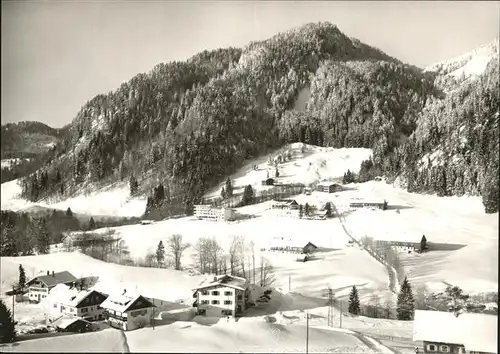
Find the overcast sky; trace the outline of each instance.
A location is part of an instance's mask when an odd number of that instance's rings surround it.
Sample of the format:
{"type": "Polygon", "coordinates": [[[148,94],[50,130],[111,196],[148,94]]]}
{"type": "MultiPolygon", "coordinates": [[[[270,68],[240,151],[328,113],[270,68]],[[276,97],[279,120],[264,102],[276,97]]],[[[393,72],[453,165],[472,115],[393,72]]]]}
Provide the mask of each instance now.
{"type": "Polygon", "coordinates": [[[337,25],[341,31],[404,61],[421,67],[462,54],[498,37],[500,2],[412,2],[408,1],[366,2],[249,2],[211,2],[165,1],[161,2],[75,1],[42,1],[30,2],[17,0],[10,2],[1,2],[1,124],[26,120],[38,120],[58,128],[70,122],[85,102],[100,93],[107,93],[140,72],[147,72],[159,63],[185,59],[201,50],[231,46],[243,46],[253,40],[265,39],[281,31],[310,22],[328,21],[337,25]]]}

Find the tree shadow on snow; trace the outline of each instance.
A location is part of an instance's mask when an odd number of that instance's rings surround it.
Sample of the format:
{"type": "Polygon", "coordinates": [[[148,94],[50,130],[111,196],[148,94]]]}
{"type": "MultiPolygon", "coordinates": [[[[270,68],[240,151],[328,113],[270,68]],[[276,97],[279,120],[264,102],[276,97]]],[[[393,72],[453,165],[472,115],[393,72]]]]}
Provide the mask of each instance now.
{"type": "Polygon", "coordinates": [[[415,206],[401,205],[394,205],[388,204],[386,210],[396,210],[413,209],[414,207],[415,206]]]}
{"type": "Polygon", "coordinates": [[[428,242],[427,244],[429,251],[429,253],[433,251],[455,251],[467,246],[467,245],[462,244],[442,243],[428,242]]]}

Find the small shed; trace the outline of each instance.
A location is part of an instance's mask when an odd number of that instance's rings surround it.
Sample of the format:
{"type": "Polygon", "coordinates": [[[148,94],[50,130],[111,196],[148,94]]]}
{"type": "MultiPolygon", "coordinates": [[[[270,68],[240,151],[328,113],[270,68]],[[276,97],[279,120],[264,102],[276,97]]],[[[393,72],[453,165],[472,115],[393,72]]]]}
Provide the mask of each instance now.
{"type": "Polygon", "coordinates": [[[64,316],[57,320],[52,323],[52,326],[56,328],[57,331],[62,332],[66,332],[79,333],[88,332],[91,327],[91,323],[81,318],[64,316]]]}
{"type": "Polygon", "coordinates": [[[305,254],[310,254],[316,251],[318,247],[310,242],[309,241],[306,245],[305,247],[304,245],[303,252],[305,254]]]}
{"type": "Polygon", "coordinates": [[[338,183],[332,182],[319,182],[316,187],[317,191],[329,193],[334,193],[343,189],[342,188],[338,183]]]}
{"type": "Polygon", "coordinates": [[[275,184],[275,180],[272,178],[268,178],[262,181],[262,185],[271,186],[273,186],[275,184]]]}

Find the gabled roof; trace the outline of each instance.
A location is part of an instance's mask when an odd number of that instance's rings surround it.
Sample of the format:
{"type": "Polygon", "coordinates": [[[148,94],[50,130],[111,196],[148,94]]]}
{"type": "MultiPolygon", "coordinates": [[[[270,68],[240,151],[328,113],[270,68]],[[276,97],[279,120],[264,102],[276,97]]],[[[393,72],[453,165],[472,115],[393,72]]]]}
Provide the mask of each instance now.
{"type": "Polygon", "coordinates": [[[493,315],[470,313],[462,313],[457,316],[452,312],[430,311],[416,310],[413,328],[413,341],[424,341],[439,342],[463,345],[467,351],[476,351],[490,353],[497,353],[497,316],[493,315]]]}
{"type": "Polygon", "coordinates": [[[123,313],[127,311],[130,307],[140,299],[145,303],[145,306],[142,308],[157,307],[151,303],[151,302],[141,295],[125,295],[127,294],[119,295],[110,295],[100,306],[105,309],[123,313]]]}
{"type": "Polygon", "coordinates": [[[304,248],[308,246],[313,246],[315,248],[319,248],[317,246],[310,242],[309,241],[306,245],[305,247],[304,245],[304,248]]]}
{"type": "Polygon", "coordinates": [[[53,322],[52,321],[52,326],[57,327],[64,329],[68,328],[71,325],[76,322],[80,322],[88,324],[90,324],[90,322],[78,317],[63,316],[53,322]]]}
{"type": "Polygon", "coordinates": [[[232,288],[240,290],[245,290],[248,286],[248,282],[245,278],[229,275],[223,275],[215,277],[212,281],[206,283],[202,283],[199,287],[192,289],[195,291],[206,288],[223,286],[232,288]]]}
{"type": "Polygon", "coordinates": [[[63,272],[54,273],[54,275],[53,276],[51,272],[50,275],[39,275],[28,281],[26,285],[30,285],[33,281],[37,280],[43,283],[49,287],[56,286],[54,285],[68,283],[77,280],[77,278],[67,271],[63,271],[63,272]]]}
{"type": "Polygon", "coordinates": [[[72,307],[76,307],[84,300],[93,293],[100,293],[95,290],[79,290],[75,288],[72,288],[67,285],[63,284],[58,284],[51,290],[46,299],[50,304],[56,303],[60,303],[64,305],[72,307]]]}

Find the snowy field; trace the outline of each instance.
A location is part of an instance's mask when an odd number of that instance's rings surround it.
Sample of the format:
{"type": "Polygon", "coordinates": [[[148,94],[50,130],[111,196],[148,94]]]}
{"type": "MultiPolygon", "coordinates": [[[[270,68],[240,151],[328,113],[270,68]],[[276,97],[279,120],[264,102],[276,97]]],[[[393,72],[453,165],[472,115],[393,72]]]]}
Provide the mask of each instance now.
{"type": "MultiPolygon", "coordinates": [[[[360,259],[367,256],[364,252],[346,247],[350,235],[357,239],[368,236],[374,239],[419,242],[424,233],[428,241],[441,249],[421,255],[413,254],[413,266],[407,269],[409,278],[413,283],[426,284],[430,289],[439,290],[446,286],[443,281],[460,286],[468,293],[496,291],[498,282],[498,214],[485,214],[479,197],[442,197],[412,194],[382,182],[372,182],[348,185],[349,190],[331,194],[315,192],[308,196],[300,195],[295,198],[299,203],[321,206],[327,201],[331,201],[344,217],[327,220],[303,220],[276,216],[269,209],[271,201],[238,209],[239,214],[253,215],[251,219],[227,223],[198,220],[194,217],[167,220],[148,225],[134,225],[115,228],[117,233],[124,238],[133,258],[140,258],[155,250],[160,240],[165,243],[171,234],[181,234],[186,242],[193,244],[202,236],[215,236],[227,251],[231,236],[243,236],[248,242],[253,241],[257,252],[262,248],[270,248],[275,237],[281,237],[299,245],[311,242],[320,247],[338,250],[320,254],[323,260],[314,262],[324,264],[331,259],[360,259]],[[355,198],[378,201],[387,200],[389,207],[387,211],[364,209],[350,210],[349,201],[355,198]]],[[[287,275],[288,271],[279,257],[274,254],[265,253],[272,263],[287,275]]],[[[374,271],[373,276],[377,283],[384,283],[387,277],[374,271]]],[[[343,269],[343,276],[348,278],[358,270],[343,269]]],[[[339,265],[332,261],[330,269],[339,269],[339,265]]],[[[183,264],[188,264],[190,259],[188,250],[183,264]]],[[[360,272],[364,274],[363,267],[356,266],[360,272]]],[[[285,261],[297,268],[292,260],[285,261]]],[[[304,268],[310,267],[307,263],[299,266],[304,268]]],[[[316,286],[308,284],[309,289],[316,286]]]]}
{"type": "MultiPolygon", "coordinates": [[[[129,332],[123,332],[113,329],[109,329],[99,332],[40,339],[29,340],[1,346],[2,352],[79,352],[84,351],[91,352],[206,352],[304,352],[306,340],[305,313],[301,313],[301,317],[283,314],[282,319],[271,324],[262,317],[256,318],[242,318],[237,323],[222,321],[213,325],[207,325],[194,322],[179,321],[169,325],[156,327],[154,330],[150,327],[129,332]],[[283,318],[294,318],[293,323],[283,318]]],[[[391,351],[369,337],[363,336],[363,340],[350,331],[326,327],[321,319],[311,314],[309,333],[309,352],[354,353],[391,353],[391,351]]]]}
{"type": "MultiPolygon", "coordinates": [[[[90,347],[86,346],[86,351],[137,351],[201,351],[215,352],[222,351],[268,352],[273,351],[303,351],[305,331],[305,309],[311,313],[310,351],[349,352],[376,352],[381,350],[375,344],[371,349],[354,335],[326,329],[326,298],[302,295],[311,295],[316,284],[317,292],[328,280],[331,285],[341,286],[366,281],[376,273],[377,264],[367,257],[364,261],[352,248],[350,257],[345,258],[337,264],[321,265],[319,261],[302,264],[311,268],[302,271],[313,276],[293,277],[292,292],[275,292],[269,307],[264,309],[254,308],[249,311],[249,317],[228,324],[223,319],[211,327],[196,317],[189,322],[180,318],[153,330],[148,328],[126,333],[126,342],[118,335],[120,331],[110,330],[90,334],[38,339],[20,342],[2,348],[2,351],[25,351],[34,352],[79,350],[88,339],[97,342],[90,347]],[[366,265],[364,279],[350,279],[338,276],[332,267],[339,269],[355,269],[356,262],[366,265]],[[191,340],[203,336],[205,341],[191,340]]],[[[18,264],[23,264],[27,272],[28,278],[41,271],[51,270],[58,271],[66,269],[76,276],[99,275],[99,281],[94,288],[110,293],[123,289],[155,298],[155,304],[160,305],[160,299],[163,310],[188,311],[192,301],[192,289],[208,276],[190,276],[183,272],[162,269],[131,267],[105,263],[77,253],[58,253],[44,256],[6,257],[1,258],[1,292],[4,293],[17,278],[18,264]]],[[[44,325],[44,304],[15,303],[15,319],[21,324],[18,328],[26,330],[44,325]]],[[[344,328],[353,328],[357,330],[380,328],[383,333],[398,334],[401,330],[408,334],[408,328],[397,321],[372,320],[362,317],[352,318],[348,316],[344,318],[344,328]]],[[[2,296],[10,309],[12,305],[10,298],[2,296]]],[[[339,323],[339,313],[335,313],[335,322],[339,323]]],[[[377,276],[384,278],[383,267],[377,276]]],[[[337,291],[339,296],[347,292],[337,291]]]]}

